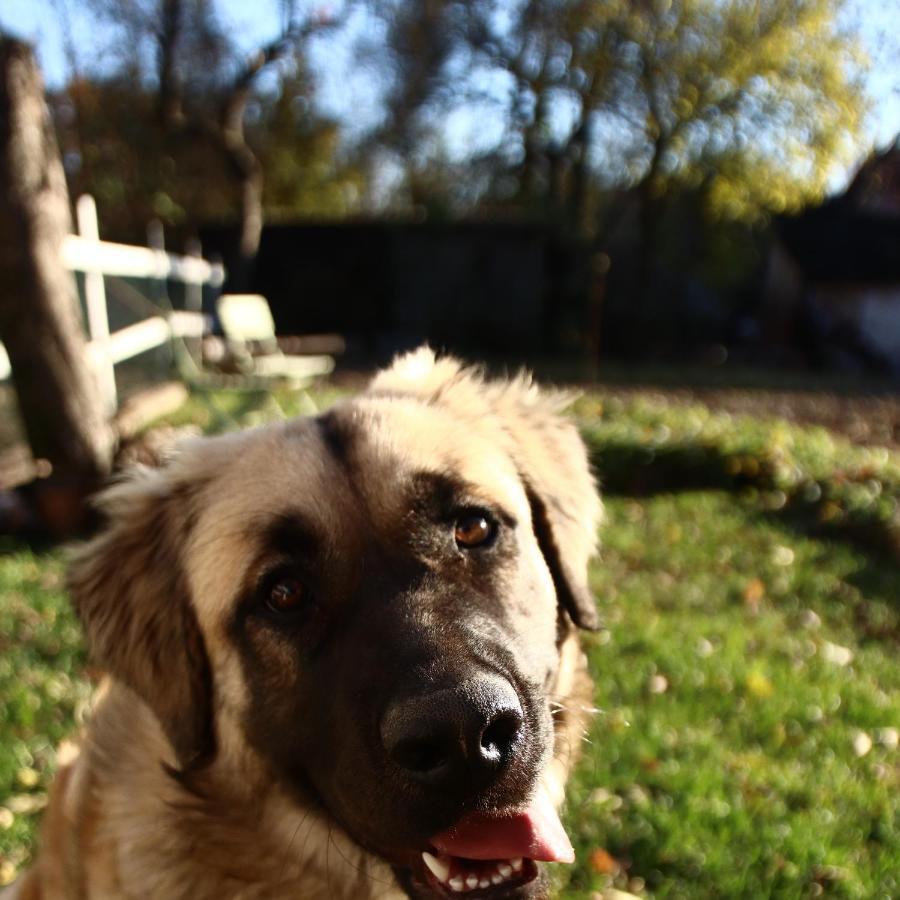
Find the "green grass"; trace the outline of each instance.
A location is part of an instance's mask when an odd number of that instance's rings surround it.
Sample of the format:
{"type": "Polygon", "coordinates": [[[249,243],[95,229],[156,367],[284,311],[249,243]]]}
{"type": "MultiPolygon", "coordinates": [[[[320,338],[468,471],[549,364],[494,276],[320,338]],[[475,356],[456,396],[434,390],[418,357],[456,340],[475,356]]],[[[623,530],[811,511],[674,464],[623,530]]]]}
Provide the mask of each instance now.
{"type": "MultiPolygon", "coordinates": [[[[893,746],[900,720],[900,570],[884,539],[896,527],[898,456],[879,449],[859,450],[821,430],[712,414],[701,407],[680,408],[588,396],[575,408],[609,490],[603,552],[591,575],[608,630],[586,639],[596,684],[596,714],[570,794],[567,817],[580,862],[556,869],[560,897],[588,900],[614,888],[649,897],[900,897],[900,750],[893,746]],[[832,528],[861,518],[866,529],[832,528]],[[693,490],[664,493],[666,482],[693,490]]],[[[53,770],[55,746],[84,716],[90,699],[79,632],[61,588],[62,558],[8,546],[0,565],[0,884],[26,863],[53,770]]],[[[320,396],[199,394],[169,422],[218,431],[275,417],[322,406],[320,396]]]]}
{"type": "Polygon", "coordinates": [[[55,767],[55,752],[60,742],[84,720],[91,691],[84,675],[84,660],[80,629],[62,589],[63,566],[60,553],[39,556],[20,548],[0,547],[0,594],[0,785],[0,884],[9,881],[29,857],[29,851],[55,767]]]}
{"type": "Polygon", "coordinates": [[[814,531],[857,540],[867,546],[900,560],[900,454],[883,447],[855,445],[821,427],[798,427],[783,420],[715,413],[701,405],[673,405],[662,399],[590,395],[580,398],[575,408],[606,493],[639,495],[674,489],[726,489],[735,491],[814,531]]]}
{"type": "Polygon", "coordinates": [[[873,564],[865,554],[848,546],[800,537],[752,505],[720,493],[684,493],[640,501],[620,497],[609,501],[605,547],[592,579],[609,631],[588,641],[599,709],[570,798],[569,815],[579,859],[576,869],[563,873],[563,897],[585,898],[609,885],[659,897],[805,897],[819,894],[855,898],[896,897],[900,891],[899,751],[890,746],[900,723],[900,615],[900,572],[873,564]],[[853,745],[863,733],[874,742],[862,757],[853,745]]]}

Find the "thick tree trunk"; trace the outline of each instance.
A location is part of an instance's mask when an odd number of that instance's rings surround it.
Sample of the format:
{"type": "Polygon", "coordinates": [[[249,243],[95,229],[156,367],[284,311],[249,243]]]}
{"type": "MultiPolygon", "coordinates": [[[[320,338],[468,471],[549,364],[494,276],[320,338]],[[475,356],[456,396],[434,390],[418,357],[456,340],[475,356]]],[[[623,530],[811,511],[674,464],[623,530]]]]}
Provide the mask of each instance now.
{"type": "Polygon", "coordinates": [[[7,347],[22,420],[33,454],[50,462],[52,483],[72,497],[70,514],[77,517],[77,499],[93,489],[110,468],[115,437],[103,406],[96,379],[89,366],[74,277],[62,265],[59,248],[71,222],[65,178],[49,114],[44,99],[42,80],[29,45],[0,35],[0,338],[7,347]]]}

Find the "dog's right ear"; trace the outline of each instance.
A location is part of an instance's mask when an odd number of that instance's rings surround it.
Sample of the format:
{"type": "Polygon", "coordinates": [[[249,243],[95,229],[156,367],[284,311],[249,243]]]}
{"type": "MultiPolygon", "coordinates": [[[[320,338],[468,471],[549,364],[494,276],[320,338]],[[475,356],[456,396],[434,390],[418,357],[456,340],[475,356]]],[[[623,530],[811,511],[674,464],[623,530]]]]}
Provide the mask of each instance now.
{"type": "Polygon", "coordinates": [[[108,489],[97,502],[107,521],[101,533],[74,553],[68,573],[68,587],[77,612],[84,625],[93,661],[137,694],[155,714],[171,744],[182,771],[201,766],[214,752],[211,672],[205,645],[193,605],[183,560],[184,549],[190,535],[198,486],[177,480],[166,468],[138,470],[134,476],[108,489]]]}

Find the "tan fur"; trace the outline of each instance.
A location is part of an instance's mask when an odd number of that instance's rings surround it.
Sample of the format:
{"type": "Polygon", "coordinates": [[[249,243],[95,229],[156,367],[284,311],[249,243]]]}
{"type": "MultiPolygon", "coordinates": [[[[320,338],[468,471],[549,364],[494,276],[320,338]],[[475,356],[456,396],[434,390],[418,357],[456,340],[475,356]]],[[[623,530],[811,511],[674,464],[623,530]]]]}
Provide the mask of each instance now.
{"type": "MultiPolygon", "coordinates": [[[[143,470],[108,492],[102,502],[111,526],[75,555],[70,585],[96,660],[111,672],[76,756],[60,768],[44,820],[36,863],[2,900],[104,900],[110,898],[209,900],[231,898],[399,898],[404,896],[387,865],[354,844],[337,825],[284,795],[242,735],[240,720],[249,702],[244,677],[224,625],[236,590],[255,563],[254,523],[281,511],[297,484],[316,507],[323,529],[337,536],[352,523],[353,498],[340,493],[334,464],[316,432],[301,420],[227,437],[193,442],[162,470],[143,470]],[[217,748],[195,794],[184,788],[163,767],[179,768],[202,753],[212,727],[217,748]],[[207,694],[213,721],[199,715],[207,694]]],[[[524,481],[546,520],[543,525],[562,558],[559,573],[532,559],[551,593],[562,577],[572,583],[572,615],[593,621],[586,579],[601,511],[582,445],[573,426],[559,415],[561,398],[542,394],[524,377],[504,382],[487,382],[479,373],[422,350],[402,358],[375,379],[368,393],[348,403],[369,438],[361,461],[372,489],[369,504],[379,504],[390,517],[395,498],[379,490],[386,459],[418,468],[456,472],[511,507],[524,522],[531,514],[520,484],[524,481]]],[[[542,780],[558,804],[581,741],[591,688],[575,629],[569,625],[559,644],[551,700],[555,709],[556,745],[542,780]]],[[[540,621],[540,628],[556,628],[555,621],[540,621]]]]}

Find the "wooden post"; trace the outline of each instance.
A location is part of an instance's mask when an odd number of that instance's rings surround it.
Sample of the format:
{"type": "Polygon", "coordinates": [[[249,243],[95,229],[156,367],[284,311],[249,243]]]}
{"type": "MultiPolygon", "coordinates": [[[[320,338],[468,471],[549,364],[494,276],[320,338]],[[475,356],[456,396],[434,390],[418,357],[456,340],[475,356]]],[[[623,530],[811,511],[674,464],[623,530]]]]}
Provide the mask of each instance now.
{"type": "MultiPolygon", "coordinates": [[[[203,286],[203,280],[198,276],[185,280],[185,309],[190,312],[194,312],[198,313],[202,312],[203,286]]],[[[187,244],[185,249],[187,256],[198,259],[202,259],[202,247],[199,239],[190,239],[187,244]]]]}
{"type": "Polygon", "coordinates": [[[71,225],[66,182],[44,93],[43,83],[30,46],[14,39],[0,36],[0,339],[5,344],[24,428],[35,458],[48,460],[52,472],[41,492],[41,511],[48,526],[58,532],[70,531],[83,521],[83,499],[111,468],[114,436],[88,356],[74,278],[61,262],[61,245],[71,225]]]}
{"type": "MultiPolygon", "coordinates": [[[[203,295],[203,281],[199,273],[192,273],[190,277],[185,278],[184,308],[187,312],[198,315],[202,315],[203,295]]],[[[184,345],[197,367],[202,367],[202,336],[197,336],[184,339],[184,345]]],[[[188,256],[198,260],[202,259],[202,248],[199,239],[190,239],[187,243],[185,249],[188,256]]]]}
{"type": "MultiPolygon", "coordinates": [[[[109,349],[109,329],[108,314],[103,273],[99,269],[85,268],[85,300],[89,334],[92,346],[92,359],[106,411],[109,416],[115,415],[117,407],[117,393],[114,366],[109,349]]],[[[80,196],[76,203],[76,217],[79,235],[90,241],[99,242],[100,238],[96,205],[93,196],[85,194],[80,196]]]]}

